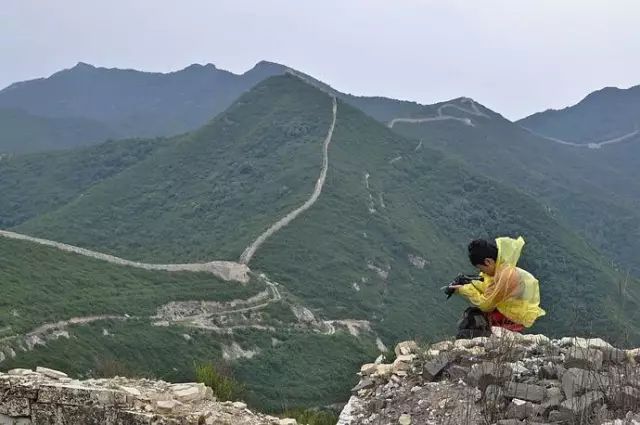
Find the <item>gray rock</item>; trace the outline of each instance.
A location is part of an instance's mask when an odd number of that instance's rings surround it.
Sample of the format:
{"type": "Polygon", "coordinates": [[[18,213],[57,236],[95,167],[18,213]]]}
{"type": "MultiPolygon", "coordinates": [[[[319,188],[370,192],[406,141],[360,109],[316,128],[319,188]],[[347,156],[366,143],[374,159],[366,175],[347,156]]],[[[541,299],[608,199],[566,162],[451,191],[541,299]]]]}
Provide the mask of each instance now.
{"type": "Polygon", "coordinates": [[[447,368],[446,372],[449,377],[450,381],[456,382],[464,378],[469,374],[470,368],[465,367],[458,365],[453,364],[447,368]]]}
{"type": "Polygon", "coordinates": [[[614,391],[613,398],[616,407],[625,411],[636,411],[640,410],[640,391],[636,388],[630,386],[626,386],[621,388],[618,388],[614,391]]]}
{"type": "Polygon", "coordinates": [[[511,401],[507,408],[506,415],[505,413],[506,418],[517,419],[522,420],[528,418],[533,417],[539,414],[542,410],[541,406],[527,401],[521,400],[516,398],[511,401]]]}
{"type": "Polygon", "coordinates": [[[37,375],[37,373],[30,369],[20,368],[16,368],[8,371],[7,374],[12,375],[22,376],[25,375],[37,375]]]}
{"type": "Polygon", "coordinates": [[[450,357],[445,353],[441,353],[434,358],[425,362],[423,366],[423,376],[429,380],[433,380],[446,368],[450,361],[450,357]]]}
{"type": "Polygon", "coordinates": [[[593,370],[598,370],[602,367],[603,359],[603,355],[601,350],[593,348],[583,348],[579,346],[575,346],[568,349],[565,360],[564,365],[567,368],[579,368],[593,370]]]}
{"type": "Polygon", "coordinates": [[[560,375],[564,372],[564,368],[562,366],[549,362],[541,367],[538,374],[539,378],[544,379],[560,379],[561,377],[560,375]]]}
{"type": "Polygon", "coordinates": [[[32,423],[31,418],[29,417],[12,417],[2,414],[0,414],[0,425],[31,425],[32,423]]]}
{"type": "Polygon", "coordinates": [[[385,407],[386,403],[386,401],[382,399],[374,399],[372,403],[371,402],[371,407],[372,413],[379,412],[385,407]]]}
{"type": "Polygon", "coordinates": [[[609,385],[610,380],[606,376],[602,376],[595,372],[576,368],[571,368],[563,375],[562,382],[562,388],[566,398],[571,398],[582,393],[587,390],[606,389],[609,385]]]}
{"type": "Polygon", "coordinates": [[[233,423],[239,425],[275,425],[279,419],[248,411],[242,402],[219,403],[213,399],[210,388],[197,383],[170,384],[166,382],[143,379],[136,380],[118,377],[110,379],[94,379],[83,381],[64,382],[69,378],[63,377],[61,373],[40,368],[40,373],[24,373],[12,375],[0,373],[0,425],[55,424],[147,425],[151,423],[159,425],[233,423]]]}
{"type": "Polygon", "coordinates": [[[511,369],[507,366],[503,364],[498,364],[491,362],[482,362],[484,363],[474,364],[471,369],[465,380],[467,384],[478,387],[483,391],[486,389],[488,385],[495,384],[500,384],[511,378],[511,369]]]}
{"type": "Polygon", "coordinates": [[[408,371],[410,370],[415,359],[417,355],[411,354],[401,355],[397,356],[392,365],[392,370],[394,373],[400,371],[408,371]]]}
{"type": "Polygon", "coordinates": [[[124,406],[128,405],[127,395],[122,392],[104,388],[90,388],[74,385],[43,385],[40,389],[38,395],[38,403],[73,405],[87,405],[98,404],[102,406],[124,406]]]}
{"type": "Polygon", "coordinates": [[[406,355],[413,354],[417,353],[419,348],[416,342],[412,340],[404,341],[397,344],[394,350],[396,356],[406,355]]]}
{"type": "Polygon", "coordinates": [[[564,420],[565,415],[564,415],[558,410],[551,410],[548,414],[548,420],[551,422],[559,422],[564,420]]]}
{"type": "Polygon", "coordinates": [[[205,396],[206,392],[206,386],[201,383],[188,383],[186,384],[176,384],[172,385],[172,389],[175,399],[183,403],[187,402],[196,401],[202,400],[205,396]]]}
{"type": "Polygon", "coordinates": [[[603,356],[603,361],[609,363],[619,364],[625,362],[627,359],[627,355],[625,351],[614,347],[607,347],[601,349],[603,356]]]}
{"type": "Polygon", "coordinates": [[[352,393],[356,393],[360,390],[370,388],[374,386],[375,385],[375,381],[374,380],[367,377],[361,379],[359,383],[354,387],[351,390],[352,393]]]}
{"type": "Polygon", "coordinates": [[[180,405],[180,404],[181,403],[176,400],[170,399],[172,400],[160,400],[156,402],[156,406],[159,412],[171,413],[174,409],[180,405]]]}
{"type": "Polygon", "coordinates": [[[559,405],[564,399],[564,397],[561,389],[557,387],[546,388],[545,403],[559,405]]]}
{"type": "Polygon", "coordinates": [[[431,345],[430,348],[434,350],[442,351],[446,351],[451,350],[454,346],[454,342],[446,340],[439,342],[431,345]]]}
{"type": "Polygon", "coordinates": [[[30,404],[28,398],[14,398],[4,397],[0,402],[0,414],[3,414],[14,417],[19,416],[30,416],[30,404]]]}
{"type": "Polygon", "coordinates": [[[515,419],[503,419],[497,421],[497,425],[521,425],[523,422],[519,420],[515,419]]]}
{"type": "Polygon", "coordinates": [[[485,410],[490,411],[502,411],[506,403],[506,399],[503,393],[502,387],[495,385],[489,385],[486,389],[484,396],[484,406],[485,410]]]}
{"type": "Polygon", "coordinates": [[[46,376],[50,378],[55,379],[67,378],[68,376],[67,374],[53,369],[42,367],[36,367],[36,372],[46,376]]]}
{"type": "Polygon", "coordinates": [[[526,384],[515,382],[507,382],[504,387],[504,392],[505,396],[511,398],[515,398],[538,403],[542,402],[545,397],[546,392],[545,388],[537,385],[526,384]]]}
{"type": "Polygon", "coordinates": [[[543,379],[537,381],[537,384],[546,388],[552,388],[554,387],[559,388],[561,387],[561,383],[559,380],[553,379],[543,379]]]}
{"type": "Polygon", "coordinates": [[[500,398],[504,397],[504,391],[502,387],[501,386],[492,384],[493,385],[488,385],[485,391],[485,396],[486,400],[496,400],[500,398]]]}
{"type": "Polygon", "coordinates": [[[599,391],[590,391],[581,396],[569,398],[562,403],[559,410],[565,420],[581,421],[587,419],[593,411],[596,406],[604,401],[604,394],[599,391]]]}
{"type": "Polygon", "coordinates": [[[412,421],[411,415],[407,414],[401,414],[398,420],[399,425],[409,425],[413,422],[412,421]]]}
{"type": "Polygon", "coordinates": [[[551,413],[551,412],[560,408],[561,404],[565,399],[561,389],[556,387],[552,387],[547,389],[545,400],[542,404],[542,410],[541,414],[545,416],[551,413]]]}

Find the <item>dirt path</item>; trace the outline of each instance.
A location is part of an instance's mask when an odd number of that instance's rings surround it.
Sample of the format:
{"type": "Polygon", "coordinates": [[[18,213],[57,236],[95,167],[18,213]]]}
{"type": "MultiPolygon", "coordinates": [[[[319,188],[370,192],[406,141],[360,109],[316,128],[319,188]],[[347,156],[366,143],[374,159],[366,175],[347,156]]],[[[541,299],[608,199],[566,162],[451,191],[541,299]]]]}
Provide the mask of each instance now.
{"type": "Polygon", "coordinates": [[[468,98],[461,98],[459,103],[468,104],[469,109],[454,103],[446,103],[438,107],[436,116],[432,117],[414,118],[394,118],[387,124],[390,129],[398,122],[417,123],[447,120],[454,120],[459,121],[466,125],[473,126],[474,125],[470,118],[464,118],[444,114],[444,108],[453,108],[471,115],[488,118],[490,117],[480,110],[472,99],[468,98]]]}
{"type": "Polygon", "coordinates": [[[270,227],[262,234],[250,245],[245,249],[239,260],[239,264],[248,265],[255,253],[266,240],[278,231],[286,226],[298,216],[302,213],[310,208],[318,199],[320,195],[326,179],[328,167],[328,150],[332,137],[336,121],[337,111],[337,102],[335,97],[332,98],[333,103],[332,112],[333,115],[331,124],[323,145],[323,161],[320,175],[317,181],[313,192],[308,200],[302,205],[289,213],[270,227]]]}
{"type": "Polygon", "coordinates": [[[620,143],[632,138],[640,134],[640,129],[615,138],[609,139],[604,140],[599,142],[583,143],[579,143],[567,141],[560,139],[542,135],[526,127],[522,127],[522,128],[535,135],[544,139],[560,144],[573,147],[582,148],[595,149],[599,149],[603,147],[608,145],[620,143]]]}
{"type": "Polygon", "coordinates": [[[178,264],[154,264],[131,261],[118,257],[70,245],[45,239],[38,238],[4,230],[0,230],[0,237],[27,241],[56,248],[60,250],[94,258],[114,264],[133,267],[150,270],[175,271],[206,272],[211,273],[227,281],[236,281],[245,283],[249,281],[249,269],[246,265],[228,261],[214,261],[206,263],[178,264]]]}

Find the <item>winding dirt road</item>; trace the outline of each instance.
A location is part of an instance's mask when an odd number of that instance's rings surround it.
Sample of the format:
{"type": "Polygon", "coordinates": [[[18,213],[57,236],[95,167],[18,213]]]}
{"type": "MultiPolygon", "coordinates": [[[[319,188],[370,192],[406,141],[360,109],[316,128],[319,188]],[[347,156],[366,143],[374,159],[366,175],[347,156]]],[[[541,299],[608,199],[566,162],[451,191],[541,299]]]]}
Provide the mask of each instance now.
{"type": "Polygon", "coordinates": [[[332,137],[335,126],[337,113],[337,102],[335,97],[332,98],[333,104],[332,111],[333,115],[331,124],[323,145],[323,158],[321,171],[313,192],[308,200],[302,205],[289,213],[270,227],[263,233],[250,245],[243,251],[238,263],[247,265],[251,260],[255,253],[266,240],[278,231],[286,226],[298,216],[310,208],[318,199],[320,195],[326,179],[329,162],[328,161],[328,150],[332,137]]]}
{"type": "Polygon", "coordinates": [[[489,118],[489,116],[479,110],[479,109],[473,100],[468,98],[463,98],[459,101],[469,105],[470,109],[466,108],[454,103],[446,103],[439,106],[437,110],[437,115],[433,117],[413,118],[394,118],[387,124],[389,128],[393,128],[394,125],[399,122],[416,123],[447,120],[456,120],[461,122],[466,125],[473,126],[474,125],[470,118],[465,118],[449,115],[447,115],[443,112],[445,108],[451,108],[456,109],[471,115],[489,118]]]}

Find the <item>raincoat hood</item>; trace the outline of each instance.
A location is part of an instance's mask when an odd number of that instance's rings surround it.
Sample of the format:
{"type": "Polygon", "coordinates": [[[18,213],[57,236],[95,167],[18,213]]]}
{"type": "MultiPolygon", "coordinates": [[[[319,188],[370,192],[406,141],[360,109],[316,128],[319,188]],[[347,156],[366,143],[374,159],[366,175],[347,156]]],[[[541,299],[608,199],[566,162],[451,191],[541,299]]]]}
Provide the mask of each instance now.
{"type": "Polygon", "coordinates": [[[522,249],[525,243],[524,239],[521,237],[514,239],[507,237],[501,237],[495,239],[498,250],[498,257],[496,263],[496,268],[503,266],[516,266],[521,254],[522,249]]]}

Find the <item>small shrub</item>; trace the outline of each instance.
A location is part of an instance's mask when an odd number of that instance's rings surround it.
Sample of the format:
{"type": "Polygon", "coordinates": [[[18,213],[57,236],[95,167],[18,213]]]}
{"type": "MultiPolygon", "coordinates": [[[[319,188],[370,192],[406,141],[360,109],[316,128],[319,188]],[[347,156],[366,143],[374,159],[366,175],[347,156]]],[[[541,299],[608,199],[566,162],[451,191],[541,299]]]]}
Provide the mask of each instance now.
{"type": "Polygon", "coordinates": [[[215,396],[222,401],[235,400],[241,397],[244,391],[244,386],[233,378],[230,369],[224,365],[214,366],[213,363],[206,363],[195,366],[196,381],[203,383],[212,389],[215,396]]]}
{"type": "Polygon", "coordinates": [[[100,357],[95,359],[95,366],[93,375],[98,378],[111,378],[116,376],[127,377],[131,377],[129,378],[139,376],[133,372],[129,366],[121,361],[111,358],[104,358],[100,357]]]}

